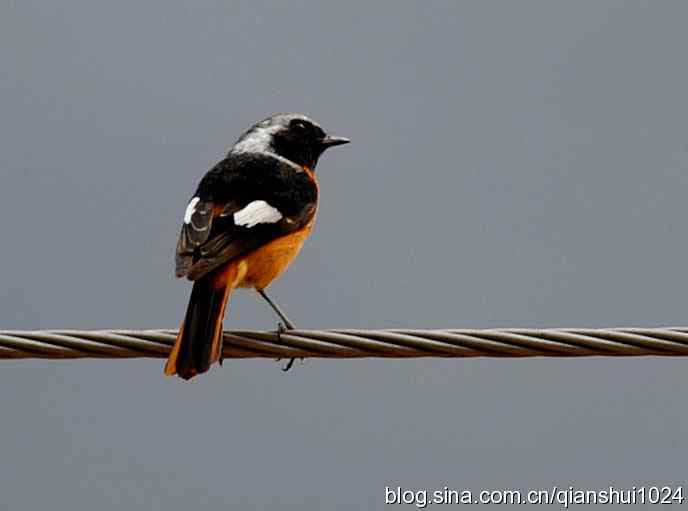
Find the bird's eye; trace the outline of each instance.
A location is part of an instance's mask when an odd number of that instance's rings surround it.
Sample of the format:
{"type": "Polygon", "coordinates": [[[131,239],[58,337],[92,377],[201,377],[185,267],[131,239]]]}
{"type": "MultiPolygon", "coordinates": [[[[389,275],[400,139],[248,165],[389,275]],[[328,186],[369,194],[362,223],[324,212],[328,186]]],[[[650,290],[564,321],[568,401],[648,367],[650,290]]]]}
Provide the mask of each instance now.
{"type": "Polygon", "coordinates": [[[301,132],[304,132],[308,130],[308,126],[304,121],[300,120],[294,120],[296,121],[292,121],[291,126],[290,126],[293,130],[301,132]]]}

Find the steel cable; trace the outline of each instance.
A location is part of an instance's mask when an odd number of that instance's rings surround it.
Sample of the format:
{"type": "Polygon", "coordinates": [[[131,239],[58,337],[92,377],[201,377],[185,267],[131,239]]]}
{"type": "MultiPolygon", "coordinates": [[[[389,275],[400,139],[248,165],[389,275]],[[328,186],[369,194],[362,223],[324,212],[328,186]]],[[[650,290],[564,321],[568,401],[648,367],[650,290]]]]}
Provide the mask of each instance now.
{"type": "MultiPolygon", "coordinates": [[[[682,327],[663,328],[604,328],[600,329],[580,328],[548,329],[517,328],[497,329],[456,329],[434,330],[406,329],[370,330],[350,329],[316,330],[291,330],[280,334],[268,331],[228,331],[224,333],[224,358],[327,358],[498,357],[574,357],[597,356],[688,356],[688,328],[682,327]]],[[[0,359],[144,358],[166,358],[176,336],[176,330],[0,330],[0,359]]]]}

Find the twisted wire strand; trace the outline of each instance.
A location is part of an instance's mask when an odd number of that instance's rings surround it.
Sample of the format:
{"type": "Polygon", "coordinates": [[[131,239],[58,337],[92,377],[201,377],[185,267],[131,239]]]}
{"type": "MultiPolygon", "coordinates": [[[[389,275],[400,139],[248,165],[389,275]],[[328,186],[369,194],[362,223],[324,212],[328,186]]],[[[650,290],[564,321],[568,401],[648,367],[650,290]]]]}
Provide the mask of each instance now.
{"type": "MultiPolygon", "coordinates": [[[[664,328],[586,328],[544,329],[520,328],[496,329],[398,329],[376,330],[346,329],[320,330],[292,330],[279,334],[268,331],[236,330],[224,332],[224,358],[325,358],[500,357],[577,357],[600,356],[688,356],[688,327],[668,327],[664,328]]],[[[0,330],[0,359],[151,358],[166,358],[176,337],[176,330],[118,330],[38,330],[34,331],[0,330]]]]}

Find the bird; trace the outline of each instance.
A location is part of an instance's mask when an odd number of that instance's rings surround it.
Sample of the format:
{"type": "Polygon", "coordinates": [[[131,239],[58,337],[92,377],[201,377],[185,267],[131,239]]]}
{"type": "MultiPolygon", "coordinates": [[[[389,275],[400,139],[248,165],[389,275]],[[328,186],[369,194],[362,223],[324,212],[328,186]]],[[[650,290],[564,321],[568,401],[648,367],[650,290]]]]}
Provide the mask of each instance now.
{"type": "Polygon", "coordinates": [[[327,134],[319,124],[305,115],[296,113],[283,113],[273,115],[253,125],[239,137],[226,156],[205,174],[185,209],[175,256],[175,276],[193,281],[193,285],[185,315],[164,368],[165,375],[177,375],[186,381],[206,371],[216,362],[222,363],[223,320],[231,292],[237,288],[253,288],[270,306],[284,323],[278,323],[278,332],[296,327],[266,291],[271,282],[280,277],[298,254],[313,228],[318,208],[319,187],[315,172],[319,158],[328,148],[349,143],[348,138],[327,134]]]}

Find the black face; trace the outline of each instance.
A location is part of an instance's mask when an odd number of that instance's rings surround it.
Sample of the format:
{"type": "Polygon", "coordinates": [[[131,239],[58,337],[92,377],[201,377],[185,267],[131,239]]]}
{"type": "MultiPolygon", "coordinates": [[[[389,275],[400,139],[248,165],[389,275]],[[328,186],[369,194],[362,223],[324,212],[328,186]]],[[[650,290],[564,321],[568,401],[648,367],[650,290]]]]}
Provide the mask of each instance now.
{"type": "Polygon", "coordinates": [[[276,153],[298,164],[314,169],[321,154],[329,147],[349,142],[348,140],[337,137],[328,137],[322,129],[308,120],[300,118],[293,118],[287,122],[284,128],[274,134],[272,145],[276,153]]]}

